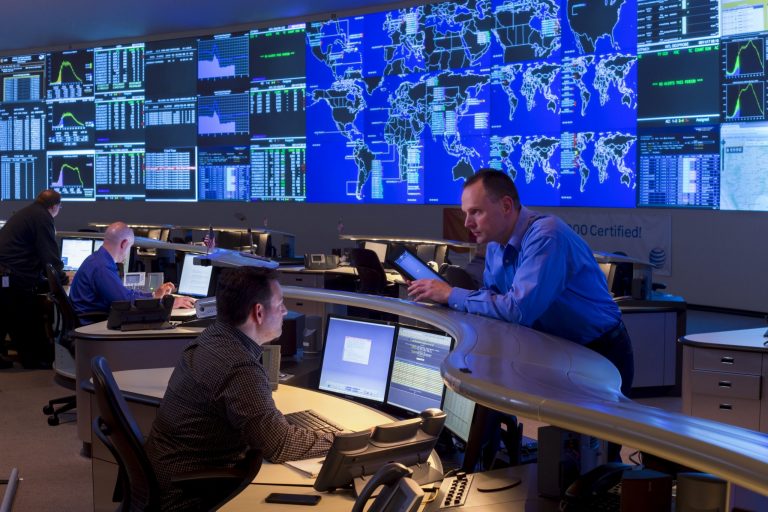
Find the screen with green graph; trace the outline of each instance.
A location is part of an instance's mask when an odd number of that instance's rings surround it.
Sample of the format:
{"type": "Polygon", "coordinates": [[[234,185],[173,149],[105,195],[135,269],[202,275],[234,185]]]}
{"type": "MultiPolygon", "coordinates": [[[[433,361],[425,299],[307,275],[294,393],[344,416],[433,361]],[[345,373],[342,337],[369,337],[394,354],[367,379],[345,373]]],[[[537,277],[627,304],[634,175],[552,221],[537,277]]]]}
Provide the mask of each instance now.
{"type": "Polygon", "coordinates": [[[678,208],[768,212],[768,113],[768,0],[453,0],[313,21],[280,24],[176,39],[159,39],[0,57],[0,200],[29,200],[46,187],[58,190],[66,201],[284,201],[321,203],[458,204],[463,182],[479,169],[491,167],[512,177],[525,204],[535,206],[678,208]]]}

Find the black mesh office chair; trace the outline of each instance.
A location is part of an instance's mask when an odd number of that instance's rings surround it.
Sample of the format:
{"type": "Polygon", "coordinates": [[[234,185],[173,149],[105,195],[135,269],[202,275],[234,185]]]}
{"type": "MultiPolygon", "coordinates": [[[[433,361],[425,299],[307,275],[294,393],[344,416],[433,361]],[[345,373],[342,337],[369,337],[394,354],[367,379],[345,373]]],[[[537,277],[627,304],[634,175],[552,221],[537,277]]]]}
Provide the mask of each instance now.
{"type": "MultiPolygon", "coordinates": [[[[55,344],[59,344],[64,348],[74,357],[75,350],[73,330],[85,324],[104,320],[108,317],[106,312],[98,312],[88,313],[81,316],[77,315],[59,279],[58,274],[51,264],[46,264],[45,271],[49,286],[49,297],[55,306],[56,312],[52,328],[50,334],[55,344]]],[[[43,413],[49,415],[48,424],[54,426],[60,423],[59,415],[72,410],[76,407],[76,397],[75,394],[49,400],[47,405],[43,407],[43,413]]],[[[56,378],[64,385],[73,389],[75,385],[74,378],[70,382],[58,373],[56,378]]]]}
{"type": "Polygon", "coordinates": [[[356,269],[359,279],[357,290],[360,293],[380,295],[395,296],[396,288],[387,281],[386,273],[377,255],[373,250],[362,248],[352,248],[349,253],[349,264],[356,269]]]}
{"type": "MultiPolygon", "coordinates": [[[[160,510],[160,493],[155,473],[144,449],[144,439],[115,381],[106,359],[102,355],[92,358],[91,367],[99,415],[93,421],[92,428],[97,438],[104,443],[119,465],[118,482],[114,498],[120,505],[117,510],[121,512],[138,511],[150,512],[160,510]]],[[[214,469],[185,473],[172,478],[172,482],[180,487],[185,494],[192,495],[201,500],[201,510],[217,510],[247,487],[259,471],[263,459],[260,450],[249,450],[243,460],[233,468],[214,469]]]]}

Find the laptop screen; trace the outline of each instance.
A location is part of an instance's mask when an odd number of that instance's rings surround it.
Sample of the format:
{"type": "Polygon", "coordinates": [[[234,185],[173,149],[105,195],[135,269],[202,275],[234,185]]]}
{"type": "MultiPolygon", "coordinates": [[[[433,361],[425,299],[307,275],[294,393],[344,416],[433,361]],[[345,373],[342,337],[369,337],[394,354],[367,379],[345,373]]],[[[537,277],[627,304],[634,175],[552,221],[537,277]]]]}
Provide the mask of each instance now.
{"type": "Polygon", "coordinates": [[[324,347],[319,386],[320,390],[368,400],[380,403],[384,401],[396,327],[387,323],[368,320],[329,316],[324,347]]]}
{"type": "Polygon", "coordinates": [[[405,410],[418,413],[430,407],[442,408],[444,385],[440,372],[440,365],[451,349],[452,338],[447,335],[404,326],[400,326],[397,336],[392,371],[388,387],[387,403],[405,410]]]}

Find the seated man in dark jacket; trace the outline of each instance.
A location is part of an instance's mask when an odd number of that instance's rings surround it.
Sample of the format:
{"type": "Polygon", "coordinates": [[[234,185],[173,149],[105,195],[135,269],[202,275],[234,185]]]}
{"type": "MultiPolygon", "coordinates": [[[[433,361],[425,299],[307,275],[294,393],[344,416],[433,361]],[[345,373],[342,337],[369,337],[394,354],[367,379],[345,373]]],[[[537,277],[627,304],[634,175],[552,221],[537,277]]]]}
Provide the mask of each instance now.
{"type": "Polygon", "coordinates": [[[275,405],[266,373],[261,363],[262,345],[279,337],[287,310],[274,272],[252,267],[243,267],[223,272],[217,287],[217,320],[185,349],[171,377],[164,397],[146,444],[146,450],[157,475],[162,493],[162,510],[198,510],[200,504],[171,485],[171,475],[212,467],[232,467],[248,448],[260,449],[267,460],[276,463],[320,456],[328,450],[334,435],[306,430],[289,424],[275,405]]]}

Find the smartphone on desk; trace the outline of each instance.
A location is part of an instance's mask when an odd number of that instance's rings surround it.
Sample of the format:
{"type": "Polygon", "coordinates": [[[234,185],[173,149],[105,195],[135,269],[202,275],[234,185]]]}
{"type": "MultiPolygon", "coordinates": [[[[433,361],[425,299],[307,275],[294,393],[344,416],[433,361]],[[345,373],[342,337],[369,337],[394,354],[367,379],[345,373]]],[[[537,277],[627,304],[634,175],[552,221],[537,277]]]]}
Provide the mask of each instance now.
{"type": "Polygon", "coordinates": [[[320,495],[308,494],[274,493],[270,493],[265,500],[268,503],[282,504],[303,505],[314,506],[320,501],[321,497],[320,495]]]}

